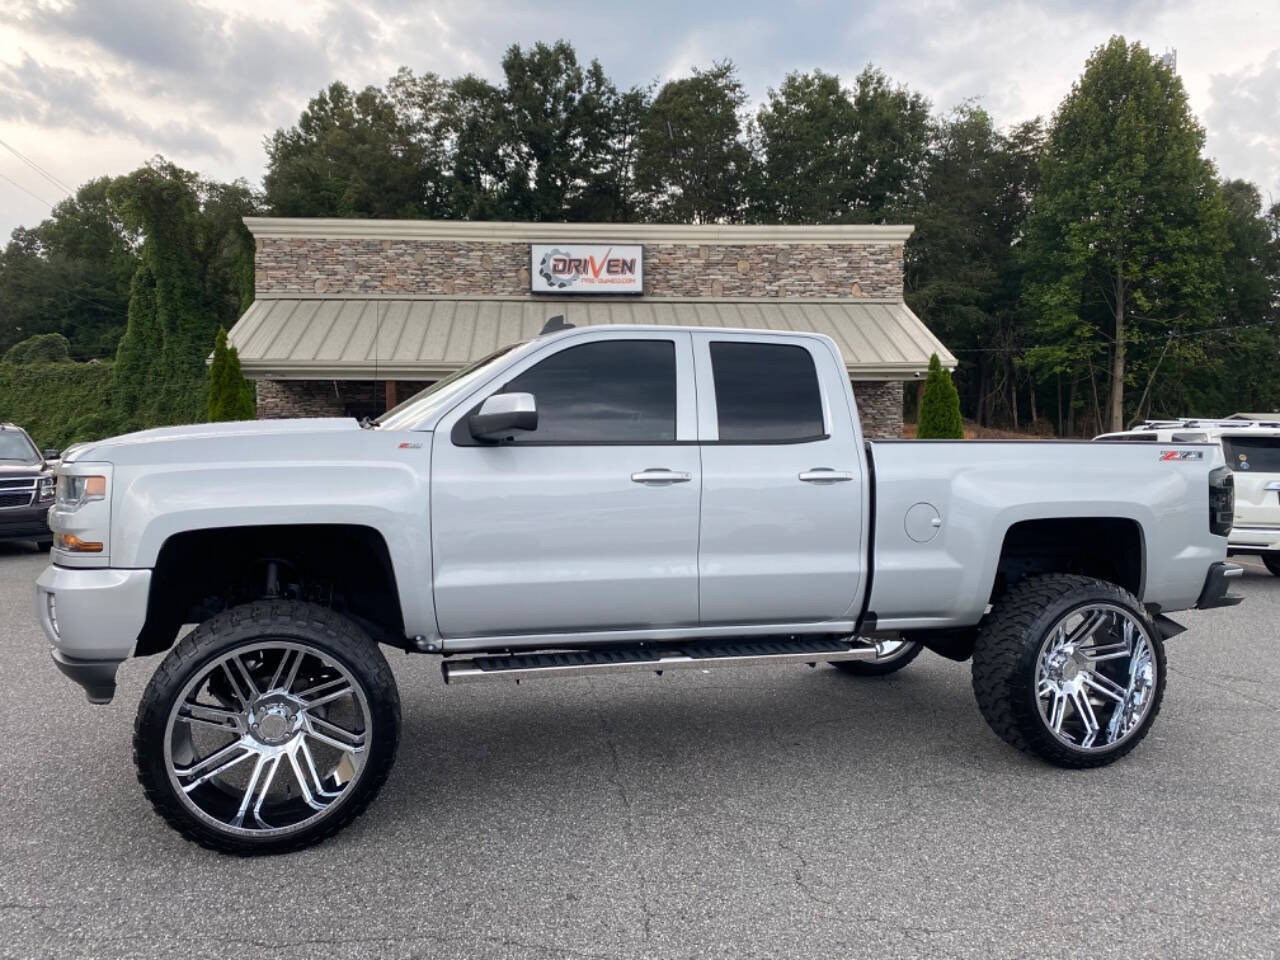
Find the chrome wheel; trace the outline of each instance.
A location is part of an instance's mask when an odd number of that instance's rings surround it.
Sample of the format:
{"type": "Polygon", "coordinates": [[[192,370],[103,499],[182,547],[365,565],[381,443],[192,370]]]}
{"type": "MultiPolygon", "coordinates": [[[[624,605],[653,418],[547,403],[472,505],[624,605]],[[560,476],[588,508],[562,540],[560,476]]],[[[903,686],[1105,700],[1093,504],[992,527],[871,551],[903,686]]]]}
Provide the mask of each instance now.
{"type": "Polygon", "coordinates": [[[201,668],[183,688],[169,712],[164,738],[164,759],[169,780],[181,802],[195,817],[222,833],[236,836],[279,837],[307,830],[342,806],[362,777],[369,754],[372,721],[366,692],[342,663],[311,646],[291,641],[259,640],[224,653],[201,668]]]}
{"type": "Polygon", "coordinates": [[[1124,742],[1142,725],[1154,702],[1157,676],[1151,639],[1141,621],[1122,606],[1106,603],[1091,603],[1068,612],[1049,629],[1036,661],[1036,697],[1041,721],[1056,739],[1077,751],[1107,751],[1124,742]]]}
{"type": "Polygon", "coordinates": [[[876,655],[874,663],[889,663],[910,654],[917,648],[919,644],[899,639],[876,641],[876,655]]]}

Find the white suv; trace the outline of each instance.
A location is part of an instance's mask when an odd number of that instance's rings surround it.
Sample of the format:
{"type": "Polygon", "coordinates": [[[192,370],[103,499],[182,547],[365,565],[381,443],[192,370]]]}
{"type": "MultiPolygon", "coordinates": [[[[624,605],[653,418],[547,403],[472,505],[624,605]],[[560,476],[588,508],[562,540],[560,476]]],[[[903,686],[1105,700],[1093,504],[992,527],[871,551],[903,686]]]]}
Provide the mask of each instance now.
{"type": "Polygon", "coordinates": [[[1219,445],[1225,463],[1234,471],[1235,493],[1234,523],[1229,538],[1229,553],[1233,555],[1257,554],[1272,574],[1280,576],[1280,415],[1270,421],[1251,414],[1248,418],[1239,416],[1223,420],[1188,419],[1165,421],[1149,421],[1126,432],[1104,434],[1094,439],[1103,441],[1208,442],[1219,445]]]}

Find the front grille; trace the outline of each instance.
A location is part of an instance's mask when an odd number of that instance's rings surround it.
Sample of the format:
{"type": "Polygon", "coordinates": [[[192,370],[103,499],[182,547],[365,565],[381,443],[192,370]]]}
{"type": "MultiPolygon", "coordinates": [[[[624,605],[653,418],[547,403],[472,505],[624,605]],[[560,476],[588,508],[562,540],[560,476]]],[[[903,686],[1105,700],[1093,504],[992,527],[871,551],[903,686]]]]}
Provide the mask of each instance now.
{"type": "Polygon", "coordinates": [[[29,491],[18,493],[0,492],[0,508],[4,508],[23,507],[31,505],[33,497],[33,493],[29,491]]]}
{"type": "Polygon", "coordinates": [[[36,485],[36,481],[29,477],[14,478],[0,479],[0,492],[20,489],[25,490],[31,489],[36,485]]]}

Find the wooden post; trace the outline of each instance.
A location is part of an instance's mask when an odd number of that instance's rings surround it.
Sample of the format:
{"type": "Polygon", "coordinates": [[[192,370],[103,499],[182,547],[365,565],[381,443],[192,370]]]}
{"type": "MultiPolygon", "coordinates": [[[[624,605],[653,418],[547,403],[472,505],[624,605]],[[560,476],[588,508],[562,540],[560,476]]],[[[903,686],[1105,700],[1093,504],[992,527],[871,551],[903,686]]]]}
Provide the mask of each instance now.
{"type": "Polygon", "coordinates": [[[398,403],[397,394],[397,382],[393,380],[387,380],[385,383],[385,410],[389,410],[395,407],[398,403]]]}

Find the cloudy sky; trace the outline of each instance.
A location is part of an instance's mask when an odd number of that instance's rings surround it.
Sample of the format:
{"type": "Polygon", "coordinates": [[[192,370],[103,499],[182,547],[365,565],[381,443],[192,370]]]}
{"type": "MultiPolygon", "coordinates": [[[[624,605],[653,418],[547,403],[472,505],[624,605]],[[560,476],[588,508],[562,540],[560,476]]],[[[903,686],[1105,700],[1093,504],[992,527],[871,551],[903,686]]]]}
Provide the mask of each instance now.
{"type": "Polygon", "coordinates": [[[1053,112],[1092,48],[1118,32],[1159,52],[1173,47],[1194,109],[1208,131],[1208,151],[1225,175],[1253,179],[1271,200],[1280,199],[1280,3],[1275,0],[931,0],[674,2],[670,0],[518,3],[486,0],[0,0],[0,139],[50,174],[51,181],[0,145],[0,238],[18,224],[35,224],[71,186],[96,175],[123,173],[158,153],[217,178],[259,181],[264,167],[263,136],[293,122],[310,95],[334,78],[356,85],[382,82],[401,65],[450,76],[469,71],[495,78],[506,46],[567,37],[584,60],[596,56],[620,86],[660,81],[724,58],[733,59],[756,102],[790,70],[818,67],[850,78],[869,62],[926,94],[939,109],[976,97],[1004,124],[1053,112]]]}

